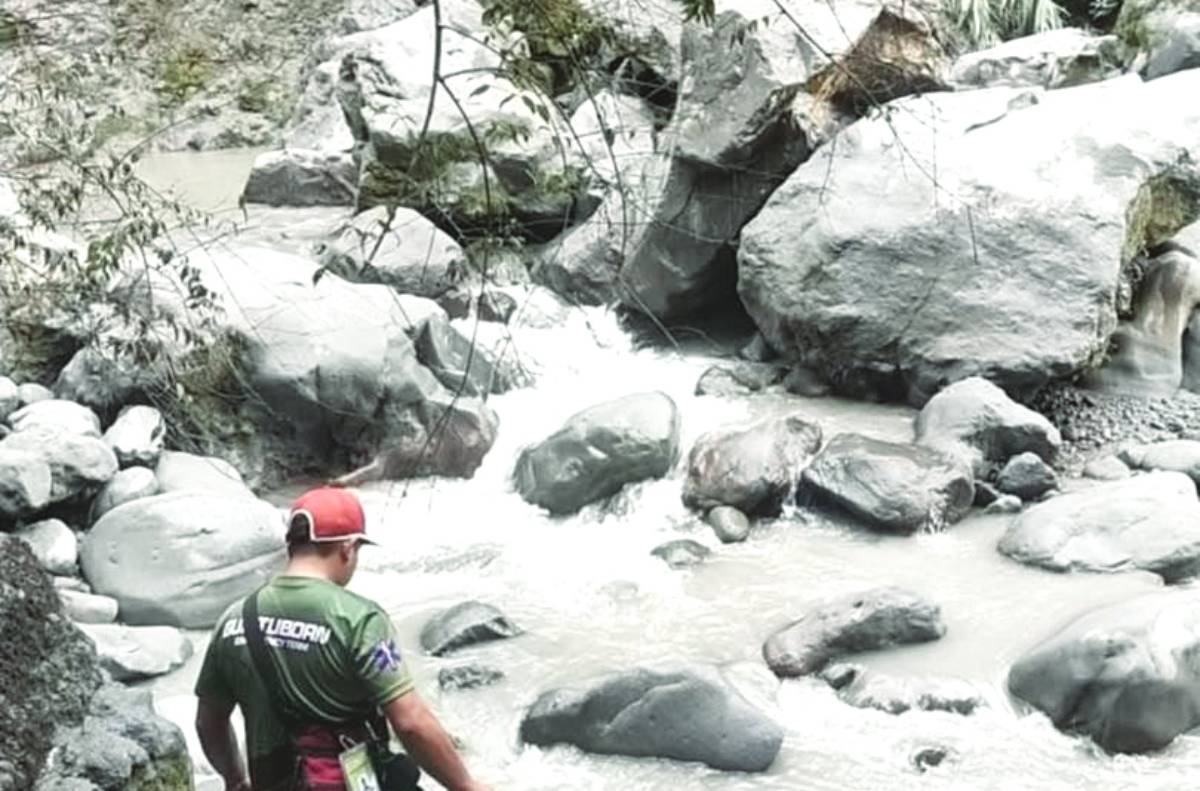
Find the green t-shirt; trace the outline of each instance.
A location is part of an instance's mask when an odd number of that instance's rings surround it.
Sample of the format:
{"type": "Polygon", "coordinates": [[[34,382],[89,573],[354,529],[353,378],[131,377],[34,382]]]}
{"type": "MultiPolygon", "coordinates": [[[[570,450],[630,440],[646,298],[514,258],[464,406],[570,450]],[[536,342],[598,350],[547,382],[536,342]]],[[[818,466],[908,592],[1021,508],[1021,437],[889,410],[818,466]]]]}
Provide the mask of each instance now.
{"type": "MultiPolygon", "coordinates": [[[[302,717],[338,723],[358,720],[413,689],[413,682],[406,664],[402,659],[390,619],[378,605],[331,582],[307,577],[279,576],[261,591],[258,601],[260,627],[282,688],[278,691],[288,707],[302,717]]],[[[241,707],[246,723],[247,752],[254,772],[254,759],[264,757],[287,743],[285,731],[273,712],[268,694],[255,670],[244,636],[240,601],[228,608],[213,632],[195,687],[197,696],[241,707]]]]}

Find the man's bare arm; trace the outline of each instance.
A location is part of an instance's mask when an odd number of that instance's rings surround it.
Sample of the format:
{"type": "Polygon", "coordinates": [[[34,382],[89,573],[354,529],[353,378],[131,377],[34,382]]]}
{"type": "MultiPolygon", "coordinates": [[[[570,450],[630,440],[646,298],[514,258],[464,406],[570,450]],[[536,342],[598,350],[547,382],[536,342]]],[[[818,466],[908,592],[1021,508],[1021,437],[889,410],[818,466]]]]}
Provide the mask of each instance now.
{"type": "Polygon", "coordinates": [[[384,711],[393,729],[410,755],[419,766],[450,791],[490,791],[489,787],[473,779],[455,748],[451,739],[427,705],[416,692],[408,692],[385,706],[384,711]]]}
{"type": "Polygon", "coordinates": [[[243,763],[240,749],[230,719],[233,707],[228,704],[201,697],[198,701],[195,727],[205,756],[224,781],[226,791],[250,791],[251,787],[243,763]]]}

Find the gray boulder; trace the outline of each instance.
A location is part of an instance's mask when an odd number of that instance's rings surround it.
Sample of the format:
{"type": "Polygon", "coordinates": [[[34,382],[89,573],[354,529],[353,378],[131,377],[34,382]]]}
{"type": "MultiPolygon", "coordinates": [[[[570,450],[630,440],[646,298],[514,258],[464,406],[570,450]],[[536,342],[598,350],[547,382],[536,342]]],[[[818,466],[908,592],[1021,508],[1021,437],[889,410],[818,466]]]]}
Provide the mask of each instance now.
{"type": "Polygon", "coordinates": [[[985,514],[992,515],[996,515],[1015,514],[1020,512],[1024,506],[1022,500],[1018,495],[1006,494],[999,497],[987,505],[984,510],[985,514]]]}
{"type": "Polygon", "coordinates": [[[93,410],[107,422],[120,409],[130,402],[144,399],[146,391],[156,380],[154,366],[135,363],[127,357],[104,352],[89,345],[77,352],[59,373],[54,385],[54,391],[57,399],[75,403],[93,410]]]}
{"type": "Polygon", "coordinates": [[[153,471],[159,488],[162,492],[198,491],[213,494],[221,493],[236,496],[250,496],[250,491],[238,470],[223,459],[216,457],[209,457],[178,451],[163,451],[153,471]]]}
{"type": "Polygon", "coordinates": [[[436,299],[451,289],[465,269],[465,254],[457,242],[427,219],[411,209],[379,206],[359,214],[332,234],[320,247],[320,262],[331,271],[351,282],[384,284],[401,293],[436,299]]]}
{"type": "Polygon", "coordinates": [[[704,371],[698,381],[695,390],[696,395],[731,396],[740,396],[760,392],[783,382],[787,374],[787,367],[766,363],[739,362],[714,365],[704,371]]]}
{"type": "Polygon", "coordinates": [[[959,520],[969,511],[974,499],[974,482],[969,468],[952,457],[923,446],[885,442],[855,434],[841,434],[834,437],[801,474],[796,497],[800,503],[843,511],[874,529],[890,532],[908,534],[921,530],[940,530],[959,520]]]}
{"type": "Polygon", "coordinates": [[[63,729],[56,737],[56,749],[34,791],[88,791],[114,789],[190,789],[193,784],[193,769],[183,732],[174,724],[158,716],[154,711],[152,692],[147,688],[134,689],[111,683],[103,688],[91,699],[87,715],[79,725],[63,729]]]}
{"type": "Polygon", "coordinates": [[[772,765],[783,741],[782,728],[750,704],[714,667],[690,665],[670,665],[657,668],[639,668],[589,681],[576,687],[543,692],[526,713],[520,725],[520,739],[527,744],[546,746],[562,743],[572,744],[588,752],[701,762],[718,770],[762,772],[772,765]]]}
{"type": "Polygon", "coordinates": [[[925,404],[915,422],[915,442],[970,460],[976,475],[983,476],[993,466],[1021,453],[1032,452],[1048,463],[1054,462],[1062,442],[1061,434],[1044,416],[1013,401],[1001,388],[980,377],[970,377],[944,388],[925,404]]]}
{"type": "Polygon", "coordinates": [[[323,206],[353,206],[356,200],[358,168],[351,154],[298,148],[289,148],[284,150],[265,152],[255,159],[242,194],[242,200],[248,203],[300,207],[323,206]]]}
{"type": "Polygon", "coordinates": [[[822,435],[820,427],[806,420],[800,412],[785,416],[763,420],[747,428],[718,430],[701,436],[690,451],[682,495],[683,503],[692,509],[707,510],[724,504],[750,515],[774,516],[779,514],[783,501],[792,489],[799,474],[820,448],[822,435]]]}
{"type": "Polygon", "coordinates": [[[162,491],[154,471],[146,467],[134,466],[120,471],[104,486],[93,501],[89,517],[90,521],[94,522],[114,508],[124,503],[144,497],[155,495],[162,491]]]}
{"type": "Polygon", "coordinates": [[[1025,653],[1008,671],[1008,691],[1045,713],[1059,729],[1087,734],[1106,750],[1124,753],[1150,752],[1166,746],[1178,735],[1200,724],[1200,598],[1195,590],[1157,592],[1086,612],[1025,653]]]}
{"type": "Polygon", "coordinates": [[[1123,67],[1119,41],[1116,36],[1095,36],[1079,28],[1065,27],[1033,35],[1021,37],[984,50],[968,53],[957,59],[951,67],[949,81],[958,89],[988,88],[1001,86],[1014,87],[1039,87],[1049,89],[1068,87],[1110,78],[1120,73],[1123,67]]]}
{"type": "Polygon", "coordinates": [[[763,656],[771,670],[782,679],[820,672],[830,661],[850,654],[939,639],[946,631],[939,606],[912,592],[894,587],[882,587],[819,603],[811,607],[797,620],[772,634],[763,645],[763,656]]]}
{"type": "Polygon", "coordinates": [[[80,559],[83,572],[95,591],[119,600],[123,620],[130,625],[168,625],[186,628],[209,628],[229,604],[258,587],[282,567],[284,524],[278,508],[257,499],[212,492],[180,491],[134,500],[107,512],[91,529],[83,542],[80,559]]]}
{"type": "Polygon", "coordinates": [[[119,603],[114,598],[87,593],[76,590],[60,588],[58,592],[64,613],[71,621],[81,624],[109,624],[115,621],[119,612],[119,603]]]}
{"type": "Polygon", "coordinates": [[[472,342],[441,316],[432,316],[424,322],[414,341],[418,358],[449,391],[470,396],[482,396],[503,393],[519,385],[518,377],[512,367],[495,358],[482,344],[472,342]]]}
{"type": "Polygon", "coordinates": [[[58,519],[48,519],[28,525],[15,533],[16,537],[28,544],[42,569],[53,575],[69,576],[77,573],[78,543],[75,535],[67,525],[58,519]]]}
{"type": "Polygon", "coordinates": [[[674,401],[664,393],[653,392],[632,395],[593,406],[570,417],[562,428],[544,440],[523,450],[518,457],[513,476],[516,489],[526,501],[545,508],[554,514],[571,514],[588,504],[614,495],[626,484],[666,475],[674,465],[679,453],[680,416],[674,401]]]}
{"type": "Polygon", "coordinates": [[[1174,14],[1169,12],[1159,15],[1154,15],[1147,22],[1149,36],[1148,47],[1142,73],[1145,78],[1150,80],[1184,70],[1200,67],[1200,9],[1194,8],[1190,11],[1174,14]]]}
{"type": "Polygon", "coordinates": [[[749,520],[746,515],[737,509],[729,506],[717,506],[709,511],[705,518],[708,523],[713,529],[716,535],[722,543],[739,543],[744,541],[748,538],[751,526],[749,520]]]}
{"type": "Polygon", "coordinates": [[[1118,455],[1119,459],[1131,468],[1139,470],[1149,470],[1172,471],[1184,473],[1200,487],[1200,441],[1192,440],[1169,440],[1152,444],[1132,446],[1121,450],[1118,455]]]}
{"type": "Polygon", "coordinates": [[[33,451],[18,450],[0,443],[0,519],[10,520],[31,516],[49,504],[51,495],[52,473],[48,461],[40,454],[33,451]]]}
{"type": "Polygon", "coordinates": [[[1109,455],[1087,461],[1082,472],[1083,477],[1103,481],[1110,481],[1123,480],[1130,477],[1131,471],[1127,465],[1115,456],[1109,455]]]}
{"type": "Polygon", "coordinates": [[[0,534],[0,643],[6,647],[0,654],[0,674],[6,681],[0,688],[0,737],[11,791],[32,788],[52,745],[52,735],[57,727],[72,725],[81,721],[102,678],[92,643],[62,616],[58,596],[25,543],[0,534]]]}
{"type": "Polygon", "coordinates": [[[122,468],[137,465],[151,467],[155,466],[162,451],[165,439],[165,425],[161,413],[153,407],[135,404],[122,410],[113,424],[105,431],[103,438],[112,448],[122,468]]]}
{"type": "Polygon", "coordinates": [[[0,448],[38,456],[49,466],[51,473],[50,503],[57,503],[93,493],[110,480],[118,470],[117,459],[108,444],[92,435],[77,434],[51,428],[46,424],[21,429],[0,441],[0,448]]]}
{"type": "Polygon", "coordinates": [[[937,93],[891,102],[889,111],[855,123],[792,174],[744,229],[738,250],[738,292],[763,336],[785,357],[813,365],[842,392],[900,399],[919,405],[947,384],[978,374],[1017,394],[1083,370],[1100,360],[1116,325],[1123,268],[1137,250],[1163,242],[1190,216],[1185,212],[1163,226],[1131,211],[1155,191],[1154,200],[1188,202],[1200,195],[1200,171],[1186,153],[1193,148],[1200,105],[1185,98],[1200,93],[1200,69],[1145,83],[1133,76],[1041,93],[1012,89],[937,93]],[[879,178],[900,165],[912,178],[879,178]]]}
{"type": "Polygon", "coordinates": [[[493,606],[476,601],[467,601],[454,606],[436,616],[426,623],[420,634],[420,642],[426,652],[435,656],[441,656],[464,647],[493,640],[504,639],[520,635],[524,632],[509,620],[502,612],[493,606]]]}
{"type": "Polygon", "coordinates": [[[96,413],[89,408],[73,401],[60,399],[46,399],[25,406],[10,415],[9,422],[15,433],[36,428],[44,428],[77,435],[97,438],[101,436],[101,425],[96,413]]]}
{"type": "Polygon", "coordinates": [[[678,569],[689,568],[703,563],[713,553],[710,549],[699,542],[689,539],[680,539],[667,542],[652,549],[650,554],[661,559],[672,569],[678,569]]]}
{"type": "Polygon", "coordinates": [[[162,675],[182,665],[193,654],[193,647],[188,637],[177,629],[167,626],[150,626],[136,627],[114,624],[84,624],[79,627],[95,644],[101,667],[108,671],[114,680],[124,682],[139,680],[162,675]]]}
{"type": "Polygon", "coordinates": [[[1168,583],[1195,574],[1200,568],[1200,505],[1193,482],[1178,472],[1155,472],[1066,494],[1029,508],[1012,523],[998,544],[999,551],[1018,561],[1057,571],[1091,571],[1108,572],[1142,569],[1159,573],[1168,583]]]}
{"type": "Polygon", "coordinates": [[[1044,494],[1058,487],[1058,479],[1056,473],[1036,453],[1026,452],[1012,457],[1000,472],[996,483],[1000,491],[1017,496],[1025,501],[1036,500],[1044,494]]]}
{"type": "Polygon", "coordinates": [[[832,6],[806,1],[795,10],[804,20],[803,32],[789,23],[752,25],[753,20],[779,12],[771,3],[740,3],[718,15],[711,26],[685,26],[681,40],[683,80],[664,146],[672,154],[661,190],[644,210],[653,218],[637,239],[621,269],[622,300],[629,308],[669,319],[691,314],[728,299],[737,271],[735,260],[738,234],[789,174],[828,136],[840,112],[854,113],[870,105],[863,91],[878,100],[941,87],[936,75],[944,50],[936,44],[935,17],[916,4],[883,8],[880,3],[855,1],[832,6]],[[852,64],[853,76],[847,79],[842,59],[852,64]],[[811,96],[829,97],[824,103],[811,96]]]}

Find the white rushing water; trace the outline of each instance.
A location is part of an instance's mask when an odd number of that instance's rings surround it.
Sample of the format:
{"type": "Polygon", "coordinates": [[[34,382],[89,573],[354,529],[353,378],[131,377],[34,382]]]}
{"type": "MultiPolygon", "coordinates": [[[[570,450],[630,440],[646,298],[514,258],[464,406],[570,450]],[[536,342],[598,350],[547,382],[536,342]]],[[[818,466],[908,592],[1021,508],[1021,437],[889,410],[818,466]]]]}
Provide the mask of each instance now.
{"type": "MultiPolygon", "coordinates": [[[[902,442],[911,439],[913,411],[908,408],[782,396],[696,397],[695,382],[712,359],[658,350],[636,349],[609,312],[574,308],[554,327],[515,329],[511,347],[536,375],[536,385],[489,400],[501,418],[498,441],[472,480],[431,479],[372,484],[360,490],[379,549],[366,550],[352,589],[379,600],[393,616],[420,689],[461,742],[469,765],[499,791],[711,789],[715,791],[765,791],[769,789],[1178,789],[1200,774],[1200,738],[1182,737],[1160,755],[1107,757],[1083,740],[1058,733],[1044,716],[1012,707],[1002,690],[1005,671],[1014,658],[1085,608],[1125,598],[1158,585],[1153,575],[1057,575],[1013,564],[994,550],[1006,518],[974,516],[940,534],[885,538],[799,512],[756,525],[747,543],[722,547],[702,521],[680,503],[683,460],[667,479],[630,486],[612,502],[553,519],[512,492],[509,477],[518,449],[555,431],[569,415],[604,400],[640,391],[663,390],[681,408],[684,456],[697,436],[714,428],[796,409],[821,426],[827,438],[844,430],[902,442]],[[821,598],[887,584],[906,586],[941,604],[949,633],[936,643],[861,656],[863,663],[895,674],[962,677],[983,687],[990,704],[971,716],[916,711],[897,716],[847,706],[821,681],[797,680],[757,687],[755,697],[786,729],[783,749],[771,771],[756,775],[721,772],[678,762],[588,755],[570,747],[523,748],[515,735],[524,709],[544,690],[606,672],[667,659],[761,665],[762,640],[821,598]],[[519,638],[478,646],[441,659],[421,655],[417,635],[428,617],[467,598],[495,604],[527,632],[519,638]],[[475,662],[504,671],[505,681],[479,690],[440,692],[435,681],[439,668],[475,662]],[[681,536],[695,539],[715,550],[709,561],[692,570],[674,571],[649,553],[658,544],[681,536]],[[908,761],[914,749],[941,744],[953,752],[948,762],[921,775],[908,761]]],[[[220,787],[204,764],[191,731],[194,701],[190,693],[207,635],[194,633],[197,655],[185,668],[153,683],[159,709],[189,733],[201,791],[220,787]]],[[[278,492],[272,497],[283,504],[293,492],[278,492]]]]}

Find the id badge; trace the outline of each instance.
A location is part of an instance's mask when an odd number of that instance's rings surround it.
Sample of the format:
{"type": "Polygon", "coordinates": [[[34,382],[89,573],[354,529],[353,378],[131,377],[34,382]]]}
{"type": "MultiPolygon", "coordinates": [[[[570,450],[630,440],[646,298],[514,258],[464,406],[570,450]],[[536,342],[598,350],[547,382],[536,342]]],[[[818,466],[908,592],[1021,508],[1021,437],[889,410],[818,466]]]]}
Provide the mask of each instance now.
{"type": "Polygon", "coordinates": [[[368,751],[366,744],[359,744],[346,750],[339,754],[339,761],[341,765],[347,791],[381,791],[368,751]]]}

